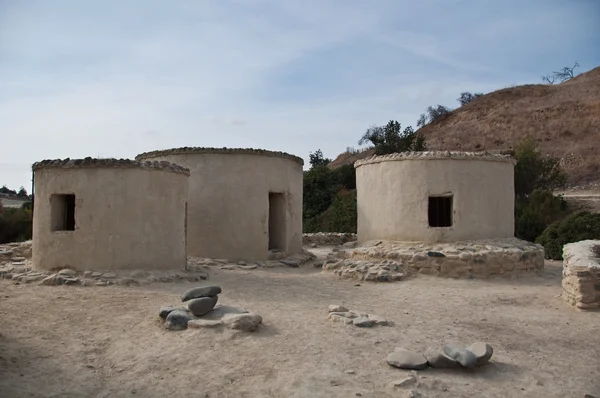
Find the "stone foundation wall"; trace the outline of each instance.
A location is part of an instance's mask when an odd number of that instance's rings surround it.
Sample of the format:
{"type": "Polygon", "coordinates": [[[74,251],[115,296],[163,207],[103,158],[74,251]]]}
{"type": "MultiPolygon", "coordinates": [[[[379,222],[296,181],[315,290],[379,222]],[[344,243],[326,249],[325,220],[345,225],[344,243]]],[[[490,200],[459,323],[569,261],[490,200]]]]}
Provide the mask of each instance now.
{"type": "Polygon", "coordinates": [[[10,243],[4,244],[0,244],[0,264],[3,264],[13,262],[19,262],[31,259],[32,255],[32,240],[27,241],[10,243]]]}
{"type": "Polygon", "coordinates": [[[600,240],[587,240],[568,244],[563,247],[563,274],[562,285],[563,291],[562,296],[565,301],[576,308],[585,310],[600,308],[600,254],[594,251],[595,248],[600,247],[600,240]]]}
{"type": "Polygon", "coordinates": [[[315,244],[321,246],[342,245],[347,242],[356,241],[357,237],[355,233],[333,233],[319,232],[317,233],[304,233],[302,239],[303,245],[308,245],[315,244]]]}
{"type": "Polygon", "coordinates": [[[539,271],[544,268],[544,251],[542,246],[514,238],[503,239],[468,241],[438,244],[432,243],[379,241],[370,241],[354,249],[338,251],[338,259],[329,259],[323,266],[323,270],[346,278],[376,281],[387,281],[400,280],[406,275],[420,274],[458,278],[504,276],[510,276],[539,271]]]}

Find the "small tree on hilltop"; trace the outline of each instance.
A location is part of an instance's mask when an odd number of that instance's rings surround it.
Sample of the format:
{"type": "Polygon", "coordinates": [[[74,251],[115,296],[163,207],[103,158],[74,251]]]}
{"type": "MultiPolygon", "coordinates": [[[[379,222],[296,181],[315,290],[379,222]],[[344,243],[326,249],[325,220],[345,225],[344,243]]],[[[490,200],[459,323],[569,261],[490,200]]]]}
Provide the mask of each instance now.
{"type": "Polygon", "coordinates": [[[441,120],[449,114],[452,110],[445,106],[439,104],[434,107],[430,106],[427,108],[425,113],[421,114],[417,122],[417,127],[422,127],[428,124],[436,121],[441,120]]]}
{"type": "Polygon", "coordinates": [[[369,141],[374,146],[376,154],[379,155],[409,151],[422,151],[426,150],[426,145],[425,140],[421,134],[415,133],[411,126],[407,127],[401,132],[401,123],[391,120],[384,126],[374,126],[369,128],[363,135],[359,142],[359,146],[369,141]]]}
{"type": "Polygon", "coordinates": [[[484,93],[477,93],[463,92],[457,100],[459,102],[461,106],[463,106],[473,101],[479,97],[484,95],[482,94],[484,93]]]}
{"type": "Polygon", "coordinates": [[[553,71],[551,75],[542,76],[542,81],[548,84],[553,84],[557,81],[561,82],[561,83],[573,78],[574,76],[574,69],[579,66],[578,62],[575,62],[574,66],[570,68],[568,67],[564,67],[559,71],[553,71]]]}

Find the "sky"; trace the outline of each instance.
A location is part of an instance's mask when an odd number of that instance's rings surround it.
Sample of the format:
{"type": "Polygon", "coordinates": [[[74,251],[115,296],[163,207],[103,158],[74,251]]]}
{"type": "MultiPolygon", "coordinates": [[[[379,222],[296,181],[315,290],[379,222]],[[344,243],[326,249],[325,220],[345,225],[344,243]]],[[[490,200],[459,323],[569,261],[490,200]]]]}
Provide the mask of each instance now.
{"type": "Polygon", "coordinates": [[[541,82],[541,76],[579,61],[578,73],[600,66],[600,0],[373,0],[180,0],[171,2],[154,0],[102,1],[60,0],[0,0],[0,184],[16,190],[22,185],[31,192],[31,164],[42,159],[98,157],[133,158],[141,152],[185,146],[255,148],[289,152],[305,159],[307,168],[309,153],[321,149],[326,157],[334,158],[348,147],[358,147],[358,140],[369,126],[384,124],[391,119],[416,127],[418,116],[430,105],[458,106],[456,99],[464,91],[485,93],[514,85],[541,82]]]}

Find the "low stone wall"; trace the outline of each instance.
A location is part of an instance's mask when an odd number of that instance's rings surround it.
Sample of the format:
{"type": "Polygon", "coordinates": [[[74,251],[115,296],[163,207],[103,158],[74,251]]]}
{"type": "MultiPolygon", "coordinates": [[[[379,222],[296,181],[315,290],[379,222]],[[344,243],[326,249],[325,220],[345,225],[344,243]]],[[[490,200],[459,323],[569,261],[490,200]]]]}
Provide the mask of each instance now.
{"type": "Polygon", "coordinates": [[[316,233],[303,233],[303,245],[307,245],[330,246],[335,246],[342,245],[347,242],[356,241],[357,237],[355,233],[339,233],[320,232],[316,233]]]}
{"type": "Polygon", "coordinates": [[[563,248],[563,274],[562,285],[563,291],[562,296],[565,301],[571,305],[579,309],[595,309],[600,308],[600,240],[586,240],[578,242],[566,244],[563,248]]]}
{"type": "Polygon", "coordinates": [[[323,266],[323,272],[330,272],[345,278],[372,281],[388,281],[401,280],[405,275],[420,274],[458,278],[502,276],[512,276],[541,270],[544,266],[544,251],[542,246],[514,238],[502,239],[468,241],[445,243],[398,242],[388,241],[369,241],[358,248],[338,251],[338,259],[329,259],[323,266]]]}
{"type": "Polygon", "coordinates": [[[4,244],[0,244],[0,264],[7,264],[13,262],[21,262],[26,260],[30,260],[32,255],[32,240],[27,241],[10,243],[4,244]]]}

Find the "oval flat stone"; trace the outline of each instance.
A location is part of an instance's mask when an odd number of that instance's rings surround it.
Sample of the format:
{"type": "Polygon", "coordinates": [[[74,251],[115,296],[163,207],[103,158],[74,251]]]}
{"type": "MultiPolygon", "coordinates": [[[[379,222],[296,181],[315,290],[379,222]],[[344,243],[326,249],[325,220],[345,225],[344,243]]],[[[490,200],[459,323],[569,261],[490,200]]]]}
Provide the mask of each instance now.
{"type": "Polygon", "coordinates": [[[476,366],[477,362],[477,358],[471,351],[464,349],[448,346],[444,346],[444,352],[446,355],[460,363],[463,367],[468,368],[472,368],[476,366]]]}
{"type": "Polygon", "coordinates": [[[189,301],[188,306],[189,311],[194,315],[199,317],[204,315],[211,311],[215,306],[218,300],[218,296],[213,296],[211,297],[206,297],[196,298],[189,301]]]}
{"type": "Polygon", "coordinates": [[[387,363],[392,366],[403,369],[422,370],[427,368],[427,359],[421,354],[410,351],[404,349],[400,349],[389,354],[386,359],[387,363]]]}
{"type": "Polygon", "coordinates": [[[159,313],[159,317],[163,319],[166,319],[168,315],[172,312],[176,310],[179,310],[185,312],[189,312],[187,308],[181,307],[167,306],[165,306],[160,308],[159,313]]]}
{"type": "Polygon", "coordinates": [[[190,320],[188,323],[188,327],[191,328],[213,328],[218,327],[223,325],[222,321],[218,320],[217,320],[195,319],[197,320],[190,320]]]}
{"type": "Polygon", "coordinates": [[[462,366],[455,360],[446,355],[445,353],[439,350],[432,349],[428,349],[424,355],[428,362],[431,367],[436,368],[454,368],[462,366]]]}
{"type": "Polygon", "coordinates": [[[219,320],[226,315],[231,314],[238,314],[249,313],[249,311],[243,308],[239,308],[227,305],[214,306],[213,310],[206,314],[203,318],[206,319],[219,320]]]}
{"type": "Polygon", "coordinates": [[[474,354],[477,360],[477,367],[488,363],[493,354],[493,350],[492,346],[484,342],[476,342],[465,349],[474,354]]]}
{"type": "Polygon", "coordinates": [[[193,299],[197,298],[206,297],[216,296],[222,292],[221,286],[211,285],[212,286],[197,287],[189,290],[183,293],[181,297],[181,301],[184,302],[193,299]]]}
{"type": "Polygon", "coordinates": [[[362,316],[353,319],[353,324],[358,327],[364,327],[369,328],[375,325],[375,322],[367,317],[362,317],[362,316]]]}

